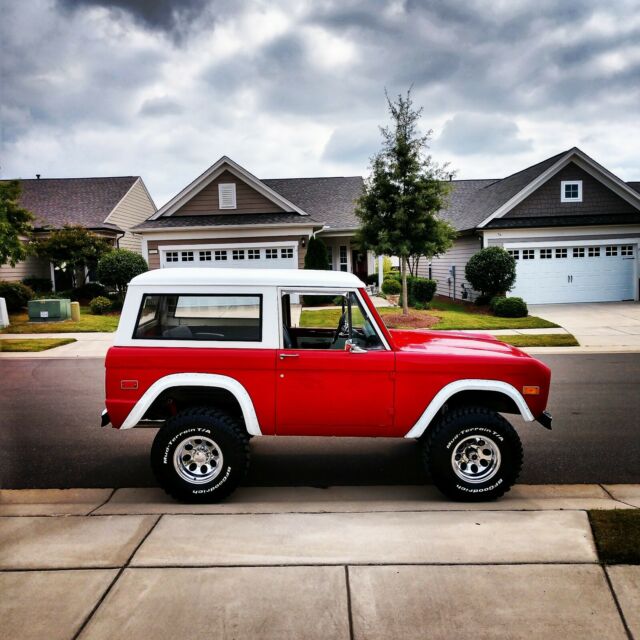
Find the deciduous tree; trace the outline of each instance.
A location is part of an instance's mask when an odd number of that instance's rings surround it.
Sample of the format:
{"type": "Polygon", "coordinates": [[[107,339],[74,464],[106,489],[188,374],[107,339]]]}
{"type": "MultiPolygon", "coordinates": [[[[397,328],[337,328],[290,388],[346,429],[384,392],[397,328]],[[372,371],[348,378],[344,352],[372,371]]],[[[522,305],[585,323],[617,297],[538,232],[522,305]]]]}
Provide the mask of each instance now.
{"type": "Polygon", "coordinates": [[[0,266],[9,263],[12,267],[18,262],[26,258],[28,251],[26,242],[30,237],[33,230],[32,226],[33,214],[19,204],[21,188],[17,180],[0,182],[0,266]]]}

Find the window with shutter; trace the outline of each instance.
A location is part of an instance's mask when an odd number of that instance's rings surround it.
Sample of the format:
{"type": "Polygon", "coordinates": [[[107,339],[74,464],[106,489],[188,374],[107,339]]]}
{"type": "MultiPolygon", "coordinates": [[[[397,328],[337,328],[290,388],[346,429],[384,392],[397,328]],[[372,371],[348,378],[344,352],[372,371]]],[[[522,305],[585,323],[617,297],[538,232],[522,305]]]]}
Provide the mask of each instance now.
{"type": "Polygon", "coordinates": [[[221,183],[218,185],[219,205],[219,209],[236,209],[236,185],[233,183],[221,183]]]}

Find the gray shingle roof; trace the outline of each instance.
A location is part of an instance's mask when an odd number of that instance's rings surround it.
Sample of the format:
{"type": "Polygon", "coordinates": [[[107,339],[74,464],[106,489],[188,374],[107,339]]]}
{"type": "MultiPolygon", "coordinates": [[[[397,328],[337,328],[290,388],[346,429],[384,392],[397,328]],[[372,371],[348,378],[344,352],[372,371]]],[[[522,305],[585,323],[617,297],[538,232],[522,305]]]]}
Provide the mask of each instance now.
{"type": "Polygon", "coordinates": [[[356,199],[360,196],[363,188],[363,178],[358,175],[348,177],[327,177],[305,178],[271,179],[261,180],[265,184],[312,216],[316,220],[321,221],[333,229],[354,229],[360,226],[354,212],[356,199]]]}
{"type": "Polygon", "coordinates": [[[312,224],[318,228],[323,227],[321,223],[308,216],[303,216],[297,213],[266,213],[262,214],[230,214],[208,215],[174,216],[161,217],[155,220],[148,220],[133,228],[136,230],[193,227],[209,227],[247,225],[280,225],[284,224],[301,225],[312,224]]]}
{"type": "Polygon", "coordinates": [[[640,193],[640,182],[637,182],[633,181],[635,182],[627,182],[626,184],[634,190],[640,193]]]}
{"type": "Polygon", "coordinates": [[[35,215],[34,228],[59,228],[65,225],[80,225],[93,229],[109,229],[120,231],[118,226],[104,222],[108,215],[136,181],[138,176],[128,176],[124,177],[65,178],[53,179],[31,179],[19,180],[22,190],[20,203],[35,215]]]}
{"type": "MultiPolygon", "coordinates": [[[[623,213],[621,214],[581,214],[578,221],[576,215],[565,215],[545,216],[544,221],[545,226],[555,227],[574,226],[579,223],[582,226],[623,224],[637,224],[639,220],[638,215],[634,213],[623,213]]],[[[526,228],[541,227],[541,222],[540,217],[521,217],[517,218],[496,218],[486,227],[495,228],[526,228]]]]}
{"type": "Polygon", "coordinates": [[[480,180],[472,181],[454,181],[450,206],[441,212],[442,217],[451,222],[456,229],[460,231],[474,229],[493,212],[524,188],[528,184],[559,160],[567,151],[563,152],[500,180],[484,181],[480,180]],[[460,193],[455,195],[460,188],[460,193]]]}

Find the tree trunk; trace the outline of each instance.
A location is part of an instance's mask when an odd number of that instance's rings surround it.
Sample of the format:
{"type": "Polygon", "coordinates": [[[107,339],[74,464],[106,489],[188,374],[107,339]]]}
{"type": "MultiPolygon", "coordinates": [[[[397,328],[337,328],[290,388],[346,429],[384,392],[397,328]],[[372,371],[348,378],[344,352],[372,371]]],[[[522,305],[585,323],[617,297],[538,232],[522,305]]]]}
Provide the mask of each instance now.
{"type": "Polygon", "coordinates": [[[401,267],[402,287],[402,291],[403,315],[408,316],[409,312],[408,305],[408,297],[407,274],[407,262],[405,257],[401,255],[401,267]]]}

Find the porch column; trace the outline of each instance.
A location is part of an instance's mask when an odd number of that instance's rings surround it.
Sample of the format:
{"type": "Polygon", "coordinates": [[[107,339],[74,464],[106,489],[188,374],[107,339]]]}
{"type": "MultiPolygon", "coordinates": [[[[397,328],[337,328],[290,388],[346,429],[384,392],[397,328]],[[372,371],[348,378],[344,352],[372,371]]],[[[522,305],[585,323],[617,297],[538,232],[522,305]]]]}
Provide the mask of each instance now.
{"type": "Polygon", "coordinates": [[[382,287],[383,277],[383,270],[384,256],[379,254],[378,259],[378,286],[380,291],[382,287]]]}

